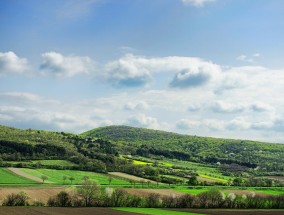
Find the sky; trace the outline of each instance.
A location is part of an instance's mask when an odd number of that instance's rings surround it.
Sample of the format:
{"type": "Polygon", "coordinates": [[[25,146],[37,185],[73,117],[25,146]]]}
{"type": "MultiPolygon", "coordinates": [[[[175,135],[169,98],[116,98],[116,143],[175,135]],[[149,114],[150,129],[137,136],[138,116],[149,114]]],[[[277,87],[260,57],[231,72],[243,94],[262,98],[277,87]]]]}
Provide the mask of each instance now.
{"type": "Polygon", "coordinates": [[[284,1],[280,0],[115,0],[0,0],[0,124],[25,129],[29,128],[80,133],[97,127],[111,125],[125,125],[169,131],[193,135],[232,138],[284,143],[284,12],[284,1]]]}

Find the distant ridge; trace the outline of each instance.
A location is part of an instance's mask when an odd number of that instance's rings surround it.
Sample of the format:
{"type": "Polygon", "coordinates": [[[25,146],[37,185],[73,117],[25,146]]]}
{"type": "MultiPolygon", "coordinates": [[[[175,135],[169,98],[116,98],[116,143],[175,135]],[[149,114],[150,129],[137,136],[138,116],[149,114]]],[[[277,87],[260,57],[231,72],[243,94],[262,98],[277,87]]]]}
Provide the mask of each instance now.
{"type": "Polygon", "coordinates": [[[115,142],[119,146],[119,150],[124,152],[135,153],[141,156],[162,156],[171,158],[184,159],[196,162],[215,163],[219,162],[224,163],[235,163],[249,167],[260,167],[274,171],[284,171],[284,144],[270,143],[246,140],[228,139],[221,138],[203,137],[179,134],[175,133],[149,129],[132,127],[124,125],[120,126],[115,125],[111,126],[100,127],[83,133],[82,136],[93,138],[101,138],[115,142]]]}

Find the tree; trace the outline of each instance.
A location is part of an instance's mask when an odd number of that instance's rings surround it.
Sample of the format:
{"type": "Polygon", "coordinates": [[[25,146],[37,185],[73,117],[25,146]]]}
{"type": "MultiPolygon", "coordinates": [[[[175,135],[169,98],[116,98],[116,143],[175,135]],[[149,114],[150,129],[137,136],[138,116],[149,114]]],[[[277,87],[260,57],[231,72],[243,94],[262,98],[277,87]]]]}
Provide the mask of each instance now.
{"type": "Polygon", "coordinates": [[[198,181],[196,176],[191,176],[188,181],[188,185],[190,186],[194,186],[198,185],[198,181]]]}
{"type": "Polygon", "coordinates": [[[48,177],[44,175],[42,175],[41,178],[44,184],[45,180],[47,180],[48,178],[48,177]]]}
{"type": "Polygon", "coordinates": [[[56,206],[65,207],[69,207],[73,204],[71,204],[71,199],[70,195],[66,192],[64,191],[60,191],[62,192],[58,193],[56,199],[57,199],[57,203],[58,205],[56,206]]]}
{"type": "Polygon", "coordinates": [[[233,182],[233,186],[241,186],[243,183],[243,179],[239,177],[235,178],[234,178],[233,182]]]}
{"type": "Polygon", "coordinates": [[[73,177],[69,177],[69,179],[72,185],[72,181],[76,179],[73,177]]]}
{"type": "Polygon", "coordinates": [[[64,185],[66,180],[67,180],[67,176],[63,176],[63,177],[64,185]]]}
{"type": "Polygon", "coordinates": [[[110,185],[113,179],[112,176],[109,176],[108,181],[109,181],[109,185],[110,185]]]}
{"type": "Polygon", "coordinates": [[[88,176],[87,176],[85,176],[81,179],[85,182],[90,179],[89,178],[88,176]]]}
{"type": "Polygon", "coordinates": [[[86,207],[87,206],[95,206],[94,203],[95,199],[100,196],[100,188],[96,182],[87,180],[83,182],[82,186],[79,187],[77,193],[78,191],[78,195],[82,197],[84,201],[86,207]]]}

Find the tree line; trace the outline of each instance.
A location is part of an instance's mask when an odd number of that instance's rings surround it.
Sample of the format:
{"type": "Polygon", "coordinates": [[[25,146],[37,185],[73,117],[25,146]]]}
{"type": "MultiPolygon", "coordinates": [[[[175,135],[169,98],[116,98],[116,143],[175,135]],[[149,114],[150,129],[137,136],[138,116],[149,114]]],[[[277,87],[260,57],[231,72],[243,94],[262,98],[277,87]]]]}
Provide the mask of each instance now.
{"type": "Polygon", "coordinates": [[[169,196],[163,196],[153,193],[143,197],[130,194],[124,190],[111,188],[102,189],[94,182],[85,179],[82,186],[78,187],[74,192],[70,193],[63,191],[52,197],[50,197],[46,203],[38,201],[34,201],[33,203],[29,203],[29,199],[28,195],[22,192],[8,195],[4,200],[2,204],[4,206],[26,206],[30,205],[37,206],[64,207],[134,207],[157,208],[224,208],[247,209],[284,209],[284,195],[272,196],[259,196],[252,192],[251,194],[243,195],[238,195],[233,193],[225,194],[217,190],[212,190],[201,193],[195,196],[194,195],[186,194],[179,196],[173,194],[169,196]]]}

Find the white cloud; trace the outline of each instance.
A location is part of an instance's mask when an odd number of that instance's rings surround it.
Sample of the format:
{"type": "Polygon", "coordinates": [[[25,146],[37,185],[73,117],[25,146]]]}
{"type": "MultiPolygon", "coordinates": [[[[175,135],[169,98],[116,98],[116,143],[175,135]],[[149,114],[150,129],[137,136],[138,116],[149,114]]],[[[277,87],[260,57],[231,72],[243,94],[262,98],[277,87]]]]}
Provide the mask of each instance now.
{"type": "Polygon", "coordinates": [[[111,62],[106,65],[106,69],[108,76],[107,78],[116,86],[124,86],[128,87],[135,86],[143,86],[150,82],[154,73],[159,73],[163,72],[176,73],[169,86],[181,88],[194,87],[202,85],[207,83],[212,80],[216,79],[220,75],[221,69],[218,65],[203,60],[198,58],[186,57],[180,57],[174,56],[159,58],[148,58],[136,56],[129,54],[116,61],[111,62]]]}
{"type": "Polygon", "coordinates": [[[227,102],[222,101],[218,101],[216,102],[211,106],[211,110],[218,113],[239,113],[244,111],[245,110],[245,106],[241,104],[234,104],[227,102]]]}
{"type": "Polygon", "coordinates": [[[256,102],[251,105],[251,109],[256,112],[269,112],[274,111],[274,109],[271,105],[264,103],[260,102],[256,102]]]}
{"type": "Polygon", "coordinates": [[[183,0],[181,1],[185,4],[189,4],[192,5],[196,7],[200,7],[204,6],[204,4],[209,2],[213,2],[216,0],[183,0]]]}
{"type": "Polygon", "coordinates": [[[200,125],[200,123],[199,122],[186,119],[182,119],[176,122],[176,127],[179,129],[184,130],[195,129],[199,127],[200,125]]]}
{"type": "Polygon", "coordinates": [[[250,56],[245,55],[243,54],[237,57],[236,60],[248,63],[256,63],[256,59],[261,56],[259,53],[256,53],[250,56]]]}
{"type": "Polygon", "coordinates": [[[197,104],[191,104],[189,105],[187,110],[190,112],[195,112],[200,110],[201,108],[201,106],[197,104]]]}
{"type": "Polygon", "coordinates": [[[80,74],[84,73],[87,74],[94,71],[95,69],[95,63],[89,57],[75,56],[63,56],[62,54],[54,52],[48,52],[41,55],[43,60],[40,66],[40,69],[46,74],[51,74],[56,77],[62,78],[67,77],[71,77],[80,74]]]}
{"type": "Polygon", "coordinates": [[[125,123],[127,125],[133,126],[136,127],[140,127],[156,129],[159,127],[159,124],[157,119],[152,117],[147,116],[143,114],[139,114],[134,116],[129,117],[125,123]]]}
{"type": "Polygon", "coordinates": [[[226,128],[230,130],[245,130],[250,128],[251,127],[251,123],[246,120],[246,119],[242,117],[237,117],[239,118],[236,118],[232,120],[227,123],[226,128]]]}
{"type": "Polygon", "coordinates": [[[41,97],[35,94],[24,92],[2,92],[4,93],[0,93],[0,97],[3,101],[3,99],[8,99],[16,101],[23,101],[27,100],[30,101],[35,102],[39,100],[40,100],[41,97]]]}
{"type": "Polygon", "coordinates": [[[27,59],[18,57],[15,53],[10,51],[11,52],[0,52],[0,76],[2,75],[17,74],[21,74],[27,71],[28,67],[28,63],[27,59]]]}
{"type": "Polygon", "coordinates": [[[128,102],[128,103],[124,105],[124,110],[129,110],[131,111],[136,110],[141,111],[148,110],[149,108],[149,104],[148,106],[147,102],[143,101],[140,101],[136,103],[134,102],[128,102]]]}

